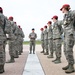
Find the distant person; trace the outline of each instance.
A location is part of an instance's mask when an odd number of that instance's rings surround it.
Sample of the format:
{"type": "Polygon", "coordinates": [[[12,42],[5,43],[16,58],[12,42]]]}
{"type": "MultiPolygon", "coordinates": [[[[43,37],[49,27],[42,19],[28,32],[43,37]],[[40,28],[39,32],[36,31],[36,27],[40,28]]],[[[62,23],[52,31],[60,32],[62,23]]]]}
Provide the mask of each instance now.
{"type": "Polygon", "coordinates": [[[35,54],[35,40],[37,37],[37,35],[34,31],[36,30],[33,28],[31,33],[29,34],[30,42],[30,54],[32,54],[32,50],[33,50],[33,54],[35,54]]]}
{"type": "Polygon", "coordinates": [[[48,48],[48,35],[47,26],[44,26],[44,46],[45,48],[44,55],[49,55],[48,48]]]}
{"type": "Polygon", "coordinates": [[[42,49],[41,53],[44,53],[44,29],[43,28],[39,29],[41,30],[41,43],[42,49]]]}

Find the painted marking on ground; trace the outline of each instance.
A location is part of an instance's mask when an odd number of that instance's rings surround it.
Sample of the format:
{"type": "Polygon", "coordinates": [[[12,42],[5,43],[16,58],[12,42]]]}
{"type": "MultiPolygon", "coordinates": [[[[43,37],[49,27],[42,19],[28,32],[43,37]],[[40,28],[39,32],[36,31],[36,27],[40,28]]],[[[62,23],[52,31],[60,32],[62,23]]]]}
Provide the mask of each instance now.
{"type": "Polygon", "coordinates": [[[23,75],[45,75],[42,68],[38,58],[36,54],[29,54],[27,60],[24,70],[23,75]]]}

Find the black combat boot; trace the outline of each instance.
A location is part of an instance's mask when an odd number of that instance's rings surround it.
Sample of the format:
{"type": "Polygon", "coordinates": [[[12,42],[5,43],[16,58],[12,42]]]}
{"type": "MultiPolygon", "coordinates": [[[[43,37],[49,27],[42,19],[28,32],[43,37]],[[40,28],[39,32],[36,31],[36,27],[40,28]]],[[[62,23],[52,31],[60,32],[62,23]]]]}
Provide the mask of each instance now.
{"type": "Polygon", "coordinates": [[[51,61],[54,62],[58,59],[57,58],[54,60],[51,61]]]}
{"type": "Polygon", "coordinates": [[[11,59],[6,62],[7,63],[14,63],[15,62],[14,57],[15,56],[11,56],[11,59]]]}
{"type": "Polygon", "coordinates": [[[19,51],[18,54],[21,55],[21,51],[19,51]]]}
{"type": "Polygon", "coordinates": [[[56,64],[62,63],[61,62],[61,60],[59,56],[56,61],[53,62],[56,64]]]}
{"type": "Polygon", "coordinates": [[[19,58],[18,51],[16,51],[15,54],[14,58],[19,58]]]}
{"type": "Polygon", "coordinates": [[[69,68],[69,64],[61,69],[66,70],[69,68]]]}
{"type": "Polygon", "coordinates": [[[39,52],[42,53],[44,53],[44,51],[39,52]]]}
{"type": "Polygon", "coordinates": [[[65,70],[65,73],[73,73],[74,71],[74,65],[73,64],[69,64],[69,66],[67,70],[65,70]]]}
{"type": "Polygon", "coordinates": [[[4,65],[0,65],[0,74],[4,73],[4,65]]]}
{"type": "Polygon", "coordinates": [[[35,50],[33,50],[33,54],[35,54],[35,50]]]}
{"type": "Polygon", "coordinates": [[[45,54],[44,52],[44,55],[49,55],[48,51],[47,49],[45,54]]]}
{"type": "Polygon", "coordinates": [[[52,53],[48,56],[46,57],[48,58],[53,58],[53,53],[52,53]]]}

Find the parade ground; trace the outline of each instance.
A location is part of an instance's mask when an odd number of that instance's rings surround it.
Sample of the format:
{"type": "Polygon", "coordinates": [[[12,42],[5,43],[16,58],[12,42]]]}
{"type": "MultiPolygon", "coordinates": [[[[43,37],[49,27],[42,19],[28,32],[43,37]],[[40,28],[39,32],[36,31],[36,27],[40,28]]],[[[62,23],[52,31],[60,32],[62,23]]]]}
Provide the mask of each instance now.
{"type": "MultiPolygon", "coordinates": [[[[55,55],[54,53],[54,58],[52,58],[48,59],[47,56],[48,55],[44,55],[41,53],[39,52],[42,50],[41,45],[36,45],[36,53],[34,54],[29,54],[29,45],[24,45],[23,47],[23,51],[22,55],[18,56],[20,57],[15,59],[15,63],[6,63],[5,66],[5,72],[2,74],[0,75],[67,75],[63,69],[62,71],[62,67],[66,66],[67,64],[67,62],[64,55],[63,50],[62,48],[62,58],[61,59],[62,63],[58,64],[55,64],[51,61],[55,59],[55,55]]],[[[9,53],[8,46],[6,46],[6,61],[10,59],[9,53]]],[[[75,71],[74,73],[68,74],[71,75],[75,75],[75,71]]],[[[74,59],[75,57],[75,51],[74,52],[74,59]]],[[[75,48],[73,49],[75,50],[75,48]]],[[[75,68],[75,65],[74,66],[75,68]]]]}

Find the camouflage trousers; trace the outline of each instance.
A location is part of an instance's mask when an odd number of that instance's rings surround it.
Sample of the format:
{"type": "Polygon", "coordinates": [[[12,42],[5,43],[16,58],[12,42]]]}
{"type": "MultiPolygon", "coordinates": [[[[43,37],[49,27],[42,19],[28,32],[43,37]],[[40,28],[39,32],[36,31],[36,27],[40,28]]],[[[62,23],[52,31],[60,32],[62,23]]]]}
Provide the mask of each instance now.
{"type": "Polygon", "coordinates": [[[44,40],[41,40],[41,44],[43,51],[44,49],[44,40]]]}
{"type": "Polygon", "coordinates": [[[61,56],[61,42],[62,44],[61,39],[56,39],[54,40],[53,38],[53,49],[55,52],[56,58],[60,58],[61,56]]]}
{"type": "Polygon", "coordinates": [[[44,42],[44,50],[45,48],[48,53],[48,39],[45,39],[44,42]]]}
{"type": "Polygon", "coordinates": [[[0,65],[4,65],[5,63],[5,54],[3,46],[3,41],[0,41],[0,65]]]}
{"type": "Polygon", "coordinates": [[[35,41],[30,41],[30,51],[33,51],[31,50],[35,51],[35,41]]]}
{"type": "Polygon", "coordinates": [[[73,34],[69,34],[71,35],[65,35],[64,40],[64,52],[66,59],[67,60],[69,64],[74,64],[74,59],[73,52],[74,40],[73,34]]]}
{"type": "Polygon", "coordinates": [[[53,52],[53,39],[48,39],[48,49],[51,55],[52,53],[53,55],[54,50],[53,52]]]}
{"type": "Polygon", "coordinates": [[[15,47],[17,46],[14,45],[14,41],[9,41],[9,54],[10,56],[14,56],[15,54],[15,47]]]}
{"type": "Polygon", "coordinates": [[[20,52],[24,51],[23,50],[23,39],[18,39],[18,43],[17,44],[19,53],[20,52]]]}

